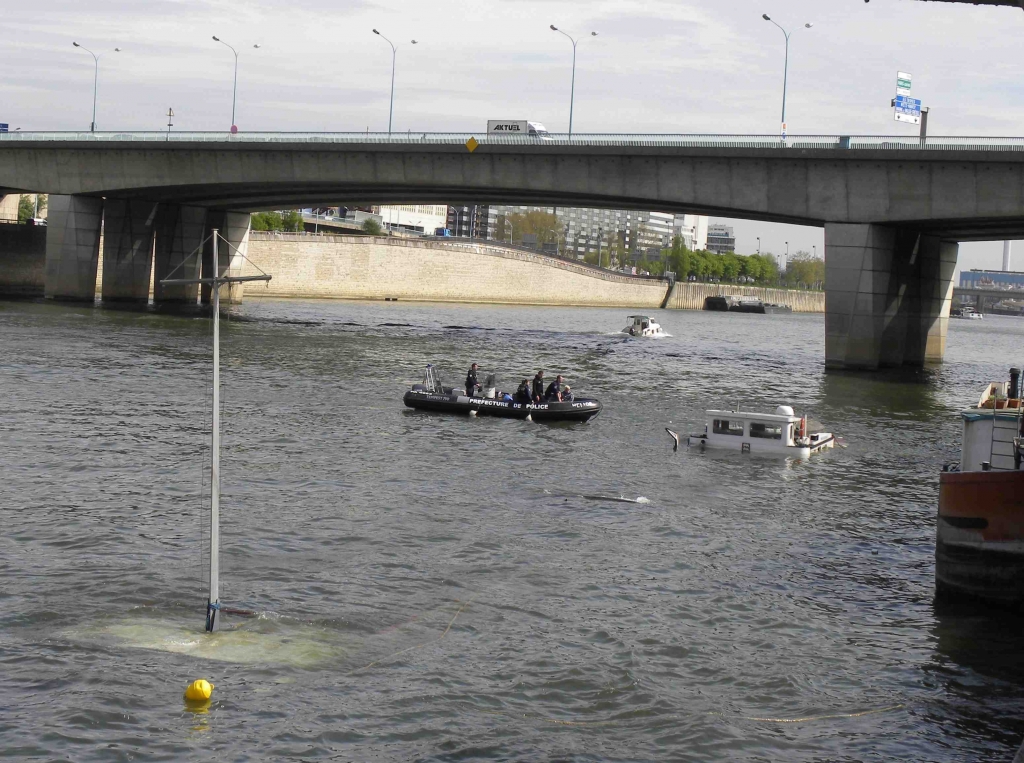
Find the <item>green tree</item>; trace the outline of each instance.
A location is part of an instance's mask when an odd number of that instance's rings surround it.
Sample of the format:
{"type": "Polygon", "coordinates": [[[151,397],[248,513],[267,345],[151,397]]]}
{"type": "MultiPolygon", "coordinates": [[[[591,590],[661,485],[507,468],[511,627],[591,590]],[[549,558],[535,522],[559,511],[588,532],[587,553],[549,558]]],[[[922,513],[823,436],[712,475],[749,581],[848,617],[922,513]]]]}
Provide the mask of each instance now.
{"type": "Polygon", "coordinates": [[[281,214],[282,230],[292,232],[300,232],[304,231],[304,221],[301,212],[297,210],[290,210],[281,214]]]}
{"type": "Polygon", "coordinates": [[[251,215],[251,229],[257,231],[278,231],[283,229],[283,223],[280,214],[273,212],[259,212],[251,215]]]}
{"type": "Polygon", "coordinates": [[[19,197],[18,212],[18,223],[26,223],[33,217],[34,207],[32,199],[27,195],[23,195],[19,197]]]}
{"type": "Polygon", "coordinates": [[[366,218],[361,226],[362,231],[371,236],[379,236],[383,235],[383,229],[380,223],[378,223],[374,218],[366,218]]]}
{"type": "Polygon", "coordinates": [[[719,255],[722,267],[722,279],[735,283],[740,274],[740,261],[737,255],[730,253],[719,255]]]}

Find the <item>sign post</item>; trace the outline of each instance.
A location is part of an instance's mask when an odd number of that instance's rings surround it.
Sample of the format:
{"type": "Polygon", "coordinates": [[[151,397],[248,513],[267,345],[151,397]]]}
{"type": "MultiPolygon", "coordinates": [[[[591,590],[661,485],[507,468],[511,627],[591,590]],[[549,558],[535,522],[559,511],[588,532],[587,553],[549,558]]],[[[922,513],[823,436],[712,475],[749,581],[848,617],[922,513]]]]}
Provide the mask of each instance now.
{"type": "Polygon", "coordinates": [[[9,131],[9,124],[7,123],[0,123],[0,133],[5,133],[9,131]]]}
{"type": "Polygon", "coordinates": [[[917,125],[921,124],[921,100],[911,97],[912,74],[904,72],[897,72],[896,94],[893,104],[895,121],[911,123],[917,125]]]}

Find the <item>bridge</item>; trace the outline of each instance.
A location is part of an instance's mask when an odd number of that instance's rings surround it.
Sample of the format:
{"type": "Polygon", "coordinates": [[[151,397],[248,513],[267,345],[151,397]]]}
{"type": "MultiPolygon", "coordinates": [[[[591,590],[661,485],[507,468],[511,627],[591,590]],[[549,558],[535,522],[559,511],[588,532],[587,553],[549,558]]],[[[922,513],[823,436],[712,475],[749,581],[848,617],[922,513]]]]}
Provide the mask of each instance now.
{"type": "MultiPolygon", "coordinates": [[[[149,285],[152,241],[157,282],[200,245],[206,229],[217,226],[244,252],[250,211],[353,202],[507,203],[644,209],[824,226],[826,269],[826,362],[829,367],[865,369],[942,360],[959,241],[1024,237],[1024,139],[846,136],[577,135],[546,140],[461,134],[145,133],[0,133],[0,192],[51,193],[46,250],[46,295],[57,299],[91,299],[97,264],[101,221],[105,229],[103,298],[111,300],[143,300],[149,285]]],[[[157,301],[195,301],[195,288],[159,286],[157,301]]]]}

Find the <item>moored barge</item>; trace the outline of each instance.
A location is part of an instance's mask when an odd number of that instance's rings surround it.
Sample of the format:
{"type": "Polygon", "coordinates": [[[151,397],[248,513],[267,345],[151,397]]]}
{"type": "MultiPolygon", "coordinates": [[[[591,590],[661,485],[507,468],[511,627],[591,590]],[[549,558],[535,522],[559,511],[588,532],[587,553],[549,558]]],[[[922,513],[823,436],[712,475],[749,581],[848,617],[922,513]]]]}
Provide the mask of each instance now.
{"type": "Polygon", "coordinates": [[[960,461],[945,465],[940,475],[936,543],[936,594],[940,599],[983,600],[1020,608],[1024,603],[1024,471],[1021,467],[1022,408],[1021,404],[1020,371],[1015,368],[1010,371],[1010,382],[992,382],[985,388],[976,406],[961,411],[963,430],[960,461]]]}

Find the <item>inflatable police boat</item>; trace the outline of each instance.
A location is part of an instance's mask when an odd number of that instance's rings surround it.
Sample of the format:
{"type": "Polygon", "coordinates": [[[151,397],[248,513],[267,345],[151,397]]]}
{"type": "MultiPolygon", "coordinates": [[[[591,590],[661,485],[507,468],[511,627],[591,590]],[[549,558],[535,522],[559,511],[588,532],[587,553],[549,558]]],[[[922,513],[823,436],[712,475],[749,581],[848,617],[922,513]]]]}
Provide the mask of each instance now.
{"type": "Polygon", "coordinates": [[[423,410],[466,415],[483,415],[532,420],[538,422],[584,422],[597,415],[602,407],[598,400],[585,398],[575,398],[571,401],[559,402],[523,403],[502,399],[496,395],[493,375],[489,376],[482,396],[468,396],[465,389],[442,386],[436,369],[428,364],[424,376],[424,382],[413,386],[404,396],[404,404],[408,407],[423,410]]]}

